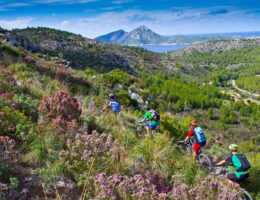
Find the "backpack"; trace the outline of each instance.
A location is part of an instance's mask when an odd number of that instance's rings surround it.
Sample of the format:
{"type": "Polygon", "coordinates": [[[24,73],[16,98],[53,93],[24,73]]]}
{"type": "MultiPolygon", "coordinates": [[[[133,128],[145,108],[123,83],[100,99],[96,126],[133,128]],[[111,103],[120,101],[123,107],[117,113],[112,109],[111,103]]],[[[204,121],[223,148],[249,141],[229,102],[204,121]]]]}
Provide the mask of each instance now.
{"type": "Polygon", "coordinates": [[[197,143],[202,144],[200,145],[205,145],[206,143],[206,138],[204,134],[203,129],[200,127],[196,127],[194,130],[195,140],[196,138],[197,143]]]}
{"type": "Polygon", "coordinates": [[[151,115],[153,120],[158,121],[160,120],[160,114],[156,111],[152,109],[153,110],[150,110],[151,115]]]}
{"type": "Polygon", "coordinates": [[[232,157],[232,161],[234,165],[234,167],[237,172],[244,172],[250,169],[251,167],[249,162],[245,155],[241,153],[237,154],[233,154],[232,157]]]}
{"type": "Polygon", "coordinates": [[[114,100],[110,102],[111,104],[111,108],[114,112],[118,113],[120,110],[120,104],[116,101],[114,100]]]}

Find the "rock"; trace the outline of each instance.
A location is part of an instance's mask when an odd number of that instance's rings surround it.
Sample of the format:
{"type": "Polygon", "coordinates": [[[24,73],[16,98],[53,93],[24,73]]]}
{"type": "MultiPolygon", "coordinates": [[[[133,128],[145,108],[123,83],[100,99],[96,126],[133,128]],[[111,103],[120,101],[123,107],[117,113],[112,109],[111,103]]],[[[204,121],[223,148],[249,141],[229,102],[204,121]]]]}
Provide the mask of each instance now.
{"type": "Polygon", "coordinates": [[[81,191],[79,187],[77,187],[75,183],[71,180],[67,178],[63,177],[57,177],[56,179],[57,181],[55,186],[57,190],[64,200],[65,199],[69,199],[73,200],[75,199],[79,199],[80,196],[82,191],[81,191]]]}
{"type": "Polygon", "coordinates": [[[117,83],[115,86],[115,87],[120,89],[123,90],[124,88],[125,87],[121,84],[117,83]]]}
{"type": "Polygon", "coordinates": [[[23,200],[28,199],[29,190],[26,188],[24,188],[19,194],[19,199],[25,199],[23,200]]]}
{"type": "Polygon", "coordinates": [[[75,188],[76,188],[76,184],[71,180],[67,178],[63,177],[61,177],[59,181],[56,183],[56,187],[59,189],[67,189],[71,190],[75,188]]]}
{"type": "Polygon", "coordinates": [[[0,191],[4,191],[8,190],[8,188],[7,184],[1,183],[0,184],[0,191]]]}
{"type": "Polygon", "coordinates": [[[135,99],[139,104],[142,104],[143,103],[143,99],[142,98],[139,94],[135,93],[133,93],[130,95],[131,99],[135,99]]]}

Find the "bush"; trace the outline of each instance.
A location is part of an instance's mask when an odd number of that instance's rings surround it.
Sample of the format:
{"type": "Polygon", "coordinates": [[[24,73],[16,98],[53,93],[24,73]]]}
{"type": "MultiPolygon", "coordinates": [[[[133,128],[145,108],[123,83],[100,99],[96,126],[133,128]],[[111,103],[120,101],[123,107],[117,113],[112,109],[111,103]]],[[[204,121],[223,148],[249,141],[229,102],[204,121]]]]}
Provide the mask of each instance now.
{"type": "Polygon", "coordinates": [[[116,69],[104,75],[103,79],[105,83],[110,85],[113,86],[117,83],[124,84],[122,85],[127,85],[131,84],[131,83],[133,80],[133,78],[128,74],[118,69],[116,69]]]}
{"type": "MultiPolygon", "coordinates": [[[[16,165],[18,162],[20,158],[20,153],[17,149],[17,146],[15,140],[11,139],[7,136],[0,136],[0,157],[1,167],[3,162],[9,165],[16,165]]],[[[2,175],[1,172],[0,175],[2,175]]]]}
{"type": "Polygon", "coordinates": [[[28,117],[23,113],[13,108],[6,106],[1,108],[0,109],[0,131],[1,129],[3,134],[11,136],[17,139],[27,141],[30,137],[30,136],[34,134],[34,127],[32,122],[30,118],[28,117]]]}
{"type": "Polygon", "coordinates": [[[64,133],[70,130],[74,129],[78,126],[77,121],[78,121],[82,111],[81,111],[78,100],[74,97],[70,98],[67,92],[59,92],[48,98],[43,98],[39,107],[39,111],[43,117],[43,124],[48,124],[49,122],[52,128],[52,129],[57,131],[57,133],[64,133]]]}
{"type": "Polygon", "coordinates": [[[88,181],[91,175],[101,172],[108,172],[108,173],[121,171],[124,166],[123,162],[124,158],[123,153],[124,153],[124,149],[118,145],[116,141],[113,140],[111,135],[104,134],[98,135],[100,134],[93,132],[90,136],[86,133],[80,134],[79,133],[67,139],[67,150],[62,151],[60,154],[60,160],[66,167],[68,173],[72,175],[79,185],[83,185],[87,181],[88,181]]]}
{"type": "Polygon", "coordinates": [[[16,85],[16,81],[12,73],[12,72],[5,68],[0,65],[0,94],[6,92],[12,92],[14,89],[16,85]]]}
{"type": "Polygon", "coordinates": [[[0,48],[1,50],[5,51],[11,55],[17,57],[21,55],[21,51],[19,49],[10,47],[11,46],[5,45],[1,45],[0,48]]]}
{"type": "Polygon", "coordinates": [[[149,176],[144,176],[137,174],[132,177],[124,176],[116,174],[109,176],[105,173],[100,173],[95,176],[94,184],[95,188],[94,199],[136,199],[140,200],[145,199],[166,199],[166,193],[168,190],[168,186],[163,186],[164,190],[160,188],[163,184],[159,186],[160,183],[162,183],[162,179],[148,175],[149,176]],[[157,179],[158,182],[154,182],[153,179],[157,179]]]}

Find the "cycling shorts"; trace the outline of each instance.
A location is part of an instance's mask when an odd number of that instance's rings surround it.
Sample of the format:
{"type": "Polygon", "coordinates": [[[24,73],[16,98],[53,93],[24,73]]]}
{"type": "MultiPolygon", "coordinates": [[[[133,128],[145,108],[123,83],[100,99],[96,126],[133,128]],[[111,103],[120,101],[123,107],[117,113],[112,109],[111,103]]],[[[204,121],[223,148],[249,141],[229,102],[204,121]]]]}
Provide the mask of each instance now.
{"type": "Polygon", "coordinates": [[[198,153],[202,147],[204,145],[197,144],[199,143],[194,143],[193,148],[193,150],[197,155],[198,153]]]}
{"type": "Polygon", "coordinates": [[[239,179],[235,174],[236,173],[229,173],[227,176],[228,179],[234,182],[241,182],[247,179],[248,177],[249,179],[249,173],[244,174],[240,175],[239,179]]]}
{"type": "Polygon", "coordinates": [[[160,124],[158,123],[153,123],[150,121],[145,125],[148,127],[152,130],[153,130],[160,124]]]}

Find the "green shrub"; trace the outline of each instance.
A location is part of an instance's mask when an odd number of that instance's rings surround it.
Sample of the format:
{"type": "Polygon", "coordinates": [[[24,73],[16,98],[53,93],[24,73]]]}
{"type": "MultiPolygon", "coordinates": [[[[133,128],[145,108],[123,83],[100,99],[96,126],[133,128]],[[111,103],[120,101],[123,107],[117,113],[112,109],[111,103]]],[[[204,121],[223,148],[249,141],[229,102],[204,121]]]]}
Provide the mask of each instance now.
{"type": "Polygon", "coordinates": [[[14,189],[18,189],[20,185],[20,181],[15,177],[10,177],[9,181],[10,183],[10,187],[12,187],[14,189]]]}
{"type": "Polygon", "coordinates": [[[131,83],[133,80],[133,78],[128,74],[118,69],[116,69],[104,75],[103,79],[106,84],[113,86],[117,83],[124,84],[122,85],[127,85],[131,84],[131,83]]]}
{"type": "Polygon", "coordinates": [[[4,107],[0,108],[0,112],[2,112],[4,116],[0,122],[0,126],[2,127],[3,134],[6,135],[11,136],[17,139],[22,140],[26,143],[31,137],[32,136],[35,134],[34,125],[31,119],[21,112],[12,108],[6,106],[4,107]]]}
{"type": "Polygon", "coordinates": [[[5,51],[9,54],[13,56],[17,57],[21,55],[21,51],[17,48],[11,47],[5,44],[3,45],[1,45],[0,48],[1,50],[5,51]]]}

